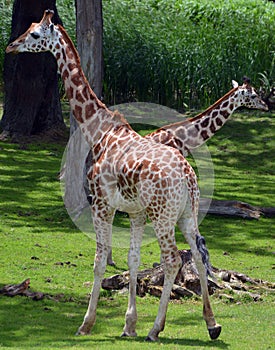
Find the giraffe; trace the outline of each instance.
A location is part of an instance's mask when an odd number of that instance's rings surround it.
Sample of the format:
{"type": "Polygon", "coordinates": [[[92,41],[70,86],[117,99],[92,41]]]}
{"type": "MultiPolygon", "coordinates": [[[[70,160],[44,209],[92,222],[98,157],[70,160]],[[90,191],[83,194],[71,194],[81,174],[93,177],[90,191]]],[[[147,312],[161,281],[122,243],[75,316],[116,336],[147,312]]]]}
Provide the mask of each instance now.
{"type": "MultiPolygon", "coordinates": [[[[196,116],[195,117],[178,122],[163,126],[155,131],[144,136],[146,139],[155,141],[155,142],[167,145],[179,150],[183,156],[188,156],[192,150],[199,147],[216,134],[228,120],[231,115],[237,108],[242,107],[257,109],[267,111],[268,107],[264,101],[257,95],[255,88],[251,86],[249,78],[243,77],[243,85],[239,85],[236,81],[232,80],[233,88],[222,97],[204,111],[196,116]]],[[[84,181],[85,182],[87,171],[93,167],[91,151],[89,152],[86,159],[86,167],[84,181]]],[[[109,265],[114,265],[112,257],[112,251],[110,248],[107,261],[109,265]]]]}
{"type": "Polygon", "coordinates": [[[268,107],[264,101],[257,94],[254,87],[251,87],[249,78],[245,77],[243,79],[244,83],[240,87],[236,81],[232,80],[233,88],[222,97],[204,111],[196,116],[173,124],[166,125],[151,133],[145,136],[145,138],[154,140],[156,142],[168,145],[177,149],[185,156],[186,156],[194,149],[200,146],[216,134],[228,120],[231,115],[237,108],[242,107],[257,109],[265,111],[268,111],[268,107]]]}
{"type": "Polygon", "coordinates": [[[136,293],[137,271],[140,261],[140,249],[146,217],[151,220],[159,244],[164,265],[165,276],[162,295],[160,299],[158,311],[154,324],[147,337],[146,341],[156,341],[165,324],[166,313],[172,287],[181,262],[176,243],[174,230],[176,222],[190,246],[200,277],[203,305],[203,315],[211,339],[219,338],[221,326],[217,324],[211,307],[207,283],[207,274],[212,273],[204,238],[200,234],[197,221],[199,197],[199,191],[195,172],[187,161],[178,150],[142,137],[136,133],[118,112],[112,112],[96,97],[82,71],[79,56],[71,40],[63,27],[52,23],[53,10],[46,10],[43,17],[39,23],[33,23],[27,31],[6,48],[6,53],[35,52],[50,51],[56,59],[74,117],[92,150],[94,165],[88,176],[92,200],[91,210],[96,238],[96,250],[94,262],[94,281],[88,308],[77,334],[82,335],[89,334],[96,320],[96,312],[101,284],[106,267],[108,250],[111,244],[112,224],[116,208],[128,212],[130,219],[130,246],[128,256],[128,263],[130,274],[128,306],[125,317],[125,323],[122,336],[136,336],[137,311],[136,306],[136,293]]]}

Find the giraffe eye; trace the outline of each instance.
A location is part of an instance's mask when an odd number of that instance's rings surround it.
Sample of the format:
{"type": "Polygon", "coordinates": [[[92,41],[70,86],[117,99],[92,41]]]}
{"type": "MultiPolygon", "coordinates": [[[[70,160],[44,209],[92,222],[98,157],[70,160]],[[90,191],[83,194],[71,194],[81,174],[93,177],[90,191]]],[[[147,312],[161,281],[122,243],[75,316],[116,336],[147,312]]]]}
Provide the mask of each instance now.
{"type": "Polygon", "coordinates": [[[37,33],[33,32],[29,34],[33,37],[31,38],[37,39],[41,36],[37,33]]]}

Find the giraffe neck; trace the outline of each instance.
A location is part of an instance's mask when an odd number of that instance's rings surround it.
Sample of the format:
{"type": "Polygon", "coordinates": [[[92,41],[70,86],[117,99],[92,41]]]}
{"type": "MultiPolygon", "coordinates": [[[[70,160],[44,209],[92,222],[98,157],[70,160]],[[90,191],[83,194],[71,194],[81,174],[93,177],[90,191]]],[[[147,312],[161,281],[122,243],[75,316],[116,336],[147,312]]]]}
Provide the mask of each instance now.
{"type": "Polygon", "coordinates": [[[78,123],[85,138],[90,145],[94,145],[100,142],[103,136],[111,129],[118,126],[118,125],[127,124],[123,117],[116,113],[112,113],[97,97],[91,88],[87,80],[81,67],[80,59],[78,53],[69,37],[63,28],[59,24],[59,29],[61,33],[61,37],[52,52],[56,59],[57,63],[64,85],[67,97],[69,101],[74,117],[78,123]]]}
{"type": "Polygon", "coordinates": [[[192,149],[199,147],[215,134],[226,122],[235,109],[242,105],[236,95],[237,88],[234,88],[206,110],[193,118],[189,119],[162,127],[156,131],[146,136],[146,138],[150,138],[157,142],[164,143],[180,150],[183,155],[187,155],[190,151],[192,149]]]}

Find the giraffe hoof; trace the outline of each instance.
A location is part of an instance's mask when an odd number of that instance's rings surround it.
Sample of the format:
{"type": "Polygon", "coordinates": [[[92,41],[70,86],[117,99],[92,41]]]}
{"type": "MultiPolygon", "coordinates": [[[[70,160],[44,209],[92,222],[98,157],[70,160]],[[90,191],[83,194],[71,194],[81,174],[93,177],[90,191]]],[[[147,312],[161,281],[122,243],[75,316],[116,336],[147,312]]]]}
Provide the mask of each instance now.
{"type": "Polygon", "coordinates": [[[90,334],[90,330],[82,326],[78,329],[78,330],[75,335],[78,336],[88,335],[90,334]]]}
{"type": "Polygon", "coordinates": [[[216,325],[216,326],[212,328],[208,328],[208,331],[211,339],[214,340],[218,338],[221,332],[222,328],[220,325],[216,325]]]}
{"type": "Polygon", "coordinates": [[[82,331],[78,330],[75,334],[75,336],[82,336],[87,335],[90,333],[86,333],[82,331]]]}
{"type": "Polygon", "coordinates": [[[137,335],[137,333],[135,332],[130,332],[132,333],[127,332],[123,332],[121,335],[121,337],[136,337],[137,335]]]}
{"type": "Polygon", "coordinates": [[[148,335],[145,339],[145,341],[150,342],[154,342],[158,341],[158,337],[154,337],[150,335],[148,335]]]}

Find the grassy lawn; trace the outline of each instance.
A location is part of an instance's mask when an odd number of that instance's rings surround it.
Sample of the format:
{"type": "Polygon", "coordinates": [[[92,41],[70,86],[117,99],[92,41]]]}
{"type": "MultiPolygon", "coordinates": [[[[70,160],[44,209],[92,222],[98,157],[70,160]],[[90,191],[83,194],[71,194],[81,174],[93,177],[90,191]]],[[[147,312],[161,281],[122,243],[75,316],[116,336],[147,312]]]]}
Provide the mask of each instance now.
{"type": "MultiPolygon", "coordinates": [[[[65,144],[44,143],[36,141],[23,147],[17,144],[0,143],[0,284],[18,283],[27,278],[31,278],[31,289],[51,295],[40,302],[23,297],[8,298],[0,295],[0,348],[27,349],[37,347],[44,349],[112,349],[156,349],[160,346],[166,349],[274,349],[275,327],[275,295],[261,290],[261,301],[255,302],[241,297],[231,304],[212,295],[212,302],[217,321],[222,324],[223,330],[219,340],[210,342],[202,316],[202,304],[199,298],[170,302],[165,330],[160,335],[160,342],[156,344],[145,343],[144,340],[154,321],[158,306],[158,299],[148,296],[137,299],[139,318],[137,327],[138,337],[134,339],[119,338],[124,322],[124,315],[127,305],[127,295],[102,291],[98,309],[97,322],[90,337],[78,337],[74,335],[83,318],[87,305],[87,296],[90,290],[85,283],[93,280],[92,270],[95,242],[74,227],[64,207],[57,177],[65,144]]],[[[275,206],[274,187],[274,151],[275,147],[274,130],[274,113],[245,112],[234,114],[227,124],[208,144],[214,164],[215,176],[214,198],[241,200],[257,206],[275,206]]],[[[257,221],[206,216],[200,226],[201,233],[205,236],[213,265],[221,268],[232,269],[247,274],[252,277],[275,282],[274,239],[274,219],[262,218],[257,221]]],[[[127,270],[127,249],[114,248],[115,267],[107,267],[107,276],[127,270]]],[[[142,269],[159,260],[159,251],[156,241],[142,247],[142,269]]],[[[188,247],[177,231],[177,240],[180,249],[188,247]]]]}

